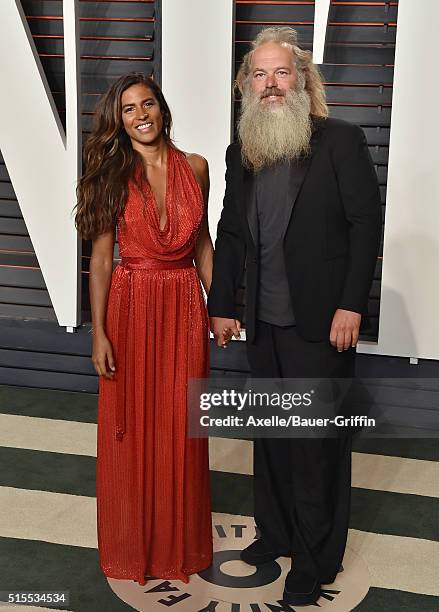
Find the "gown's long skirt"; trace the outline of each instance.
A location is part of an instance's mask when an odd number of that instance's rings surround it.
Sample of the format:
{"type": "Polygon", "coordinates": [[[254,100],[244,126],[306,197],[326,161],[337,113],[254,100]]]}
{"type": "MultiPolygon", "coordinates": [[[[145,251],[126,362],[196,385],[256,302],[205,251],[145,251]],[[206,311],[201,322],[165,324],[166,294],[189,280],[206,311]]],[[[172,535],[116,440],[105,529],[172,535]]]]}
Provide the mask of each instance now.
{"type": "Polygon", "coordinates": [[[107,310],[107,334],[113,346],[116,362],[116,380],[99,379],[97,485],[98,539],[101,569],[108,577],[135,580],[144,585],[146,576],[187,581],[187,576],[210,566],[212,558],[212,540],[209,487],[207,439],[188,439],[186,434],[187,416],[187,386],[189,377],[201,378],[207,375],[209,346],[206,310],[195,266],[180,269],[158,270],[134,269],[120,265],[113,272],[107,310]],[[118,427],[122,421],[125,432],[118,435],[118,427]]]}

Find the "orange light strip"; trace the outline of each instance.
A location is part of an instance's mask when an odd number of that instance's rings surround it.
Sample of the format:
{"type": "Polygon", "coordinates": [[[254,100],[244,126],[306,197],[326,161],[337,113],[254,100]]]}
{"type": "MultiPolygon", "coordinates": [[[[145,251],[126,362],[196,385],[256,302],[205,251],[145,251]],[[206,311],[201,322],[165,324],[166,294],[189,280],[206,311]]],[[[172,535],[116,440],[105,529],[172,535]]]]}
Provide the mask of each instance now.
{"type": "Polygon", "coordinates": [[[293,0],[282,2],[284,1],[256,0],[257,1],[249,0],[236,0],[236,4],[240,4],[244,5],[247,4],[254,5],[252,4],[261,5],[313,5],[316,3],[313,1],[303,1],[293,0]]]}
{"type": "MultiPolygon", "coordinates": [[[[236,4],[247,5],[245,4],[254,5],[305,5],[315,5],[315,1],[284,0],[286,1],[276,0],[236,0],[236,4]]],[[[368,2],[364,1],[352,2],[334,1],[330,4],[337,6],[369,6],[373,7],[384,6],[398,6],[398,2],[385,2],[381,1],[373,2],[368,2]]]]}
{"type": "MultiPolygon", "coordinates": [[[[155,23],[155,18],[120,18],[98,17],[81,17],[79,21],[105,21],[118,22],[151,23],[155,23]]],[[[38,16],[30,15],[25,17],[28,20],[55,20],[62,21],[64,17],[60,16],[38,16]]]]}
{"type": "Polygon", "coordinates": [[[3,268],[12,268],[25,269],[40,270],[40,268],[39,267],[23,266],[12,265],[0,264],[0,267],[3,268]]]}
{"type": "Polygon", "coordinates": [[[79,21],[100,21],[123,22],[153,22],[156,20],[153,18],[121,18],[101,17],[81,17],[79,21]]]}
{"type": "MultiPolygon", "coordinates": [[[[393,86],[394,85],[384,84],[360,84],[341,83],[331,84],[333,85],[339,85],[345,87],[369,87],[380,88],[378,87],[392,88],[393,86]]],[[[328,84],[330,83],[325,83],[328,84]]]]}
{"type": "Polygon", "coordinates": [[[353,6],[373,6],[371,7],[380,6],[398,6],[398,2],[361,2],[363,1],[353,2],[334,1],[333,0],[332,5],[353,6]]]}
{"type": "Polygon", "coordinates": [[[235,23],[241,25],[314,25],[314,21],[256,21],[236,20],[235,23]]]}
{"type": "Polygon", "coordinates": [[[125,2],[130,3],[154,4],[155,0],[81,0],[82,3],[89,2],[96,2],[117,3],[121,3],[125,2]]]}
{"type": "Polygon", "coordinates": [[[396,27],[396,22],[390,22],[386,23],[382,22],[329,22],[328,25],[333,26],[352,26],[356,27],[363,26],[389,26],[396,27]]]}
{"type": "Polygon", "coordinates": [[[139,57],[135,56],[93,56],[83,55],[80,59],[87,59],[96,60],[101,59],[110,60],[133,61],[152,61],[154,57],[150,56],[143,56],[139,57]]]}
{"type": "MultiPolygon", "coordinates": [[[[110,60],[133,61],[152,61],[153,57],[152,56],[144,57],[146,56],[139,57],[117,56],[95,56],[81,55],[79,59],[102,60],[110,60]]],[[[38,57],[45,58],[64,58],[64,54],[48,54],[40,53],[38,57]]]]}
{"type": "Polygon", "coordinates": [[[367,87],[381,87],[379,86],[388,87],[392,87],[392,84],[374,83],[360,83],[340,82],[324,82],[323,84],[326,86],[338,86],[367,87]]]}
{"type": "MultiPolygon", "coordinates": [[[[236,20],[235,23],[241,25],[308,25],[314,25],[314,22],[308,21],[258,21],[240,20],[236,20]]],[[[328,22],[328,26],[348,26],[359,27],[363,26],[370,27],[372,26],[377,27],[382,27],[387,26],[392,27],[396,27],[396,23],[392,22],[387,23],[379,22],[328,22]]]]}
{"type": "MultiPolygon", "coordinates": [[[[367,108],[392,108],[392,105],[387,103],[387,104],[383,103],[379,104],[379,103],[374,104],[368,103],[360,103],[338,102],[327,102],[327,106],[340,106],[348,108],[352,107],[367,108]]],[[[236,104],[239,104],[243,101],[240,99],[235,99],[236,104]]]]}
{"type": "Polygon", "coordinates": [[[394,64],[382,64],[360,63],[326,63],[323,65],[328,66],[333,66],[354,67],[381,67],[379,68],[386,67],[394,67],[394,64]]]}
{"type": "Polygon", "coordinates": [[[144,4],[154,4],[155,0],[82,0],[80,1],[84,3],[87,2],[95,2],[118,3],[128,2],[131,4],[135,3],[144,4]]]}
{"type": "Polygon", "coordinates": [[[63,20],[63,17],[61,16],[39,16],[27,15],[26,18],[28,20],[63,20]]]}
{"type": "Polygon", "coordinates": [[[334,102],[327,102],[328,107],[329,106],[341,106],[345,107],[378,108],[391,108],[392,106],[393,105],[387,103],[387,104],[383,103],[379,104],[361,103],[356,103],[334,102]]]}
{"type": "MultiPolygon", "coordinates": [[[[364,49],[390,49],[395,50],[395,43],[391,42],[389,43],[385,42],[381,43],[366,43],[357,42],[353,43],[347,42],[327,42],[327,47],[349,48],[364,49]]],[[[253,41],[245,40],[235,40],[235,44],[247,44],[253,41]]],[[[238,59],[235,59],[236,64],[242,61],[238,59]]]]}
{"type": "MultiPolygon", "coordinates": [[[[153,37],[144,37],[140,38],[132,37],[120,37],[98,36],[81,36],[79,40],[91,40],[120,41],[148,42],[153,42],[153,37]]],[[[33,37],[35,39],[58,39],[62,40],[64,39],[63,35],[54,35],[34,34],[33,37]]]]}
{"type": "Polygon", "coordinates": [[[0,249],[0,253],[11,253],[18,254],[29,255],[29,254],[33,255],[35,254],[34,251],[18,251],[14,250],[0,249]]]}
{"type": "Polygon", "coordinates": [[[132,37],[118,37],[96,36],[81,36],[80,39],[83,40],[94,40],[117,41],[123,41],[146,42],[153,42],[153,37],[144,37],[140,38],[132,37]]]}
{"type": "Polygon", "coordinates": [[[47,38],[48,39],[64,39],[63,35],[50,35],[38,34],[34,34],[31,36],[35,39],[43,39],[47,38]]]}
{"type": "Polygon", "coordinates": [[[334,62],[330,62],[326,63],[325,61],[325,66],[352,66],[356,68],[360,68],[364,66],[370,68],[393,68],[395,64],[353,64],[355,63],[349,64],[334,64],[334,62]]]}

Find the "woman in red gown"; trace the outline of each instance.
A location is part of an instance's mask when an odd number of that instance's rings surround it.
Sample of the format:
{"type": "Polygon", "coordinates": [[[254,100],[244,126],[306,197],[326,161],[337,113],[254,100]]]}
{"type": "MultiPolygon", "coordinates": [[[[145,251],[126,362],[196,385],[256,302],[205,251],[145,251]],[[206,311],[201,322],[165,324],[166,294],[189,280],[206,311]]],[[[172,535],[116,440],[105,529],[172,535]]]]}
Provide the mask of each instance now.
{"type": "Polygon", "coordinates": [[[98,543],[101,568],[106,576],[119,579],[132,579],[143,585],[147,576],[188,581],[188,576],[209,567],[212,560],[212,541],[207,440],[187,438],[187,379],[207,377],[209,368],[208,320],[200,283],[209,291],[212,269],[212,246],[207,224],[208,169],[206,160],[197,155],[187,155],[176,148],[170,139],[171,115],[162,93],[155,82],[137,72],[120,78],[103,98],[96,112],[95,127],[85,146],[85,172],[79,184],[76,225],[82,236],[93,240],[90,268],[90,293],[93,333],[93,363],[99,375],[97,478],[98,543]],[[117,228],[121,263],[112,271],[113,251],[117,228]]]}

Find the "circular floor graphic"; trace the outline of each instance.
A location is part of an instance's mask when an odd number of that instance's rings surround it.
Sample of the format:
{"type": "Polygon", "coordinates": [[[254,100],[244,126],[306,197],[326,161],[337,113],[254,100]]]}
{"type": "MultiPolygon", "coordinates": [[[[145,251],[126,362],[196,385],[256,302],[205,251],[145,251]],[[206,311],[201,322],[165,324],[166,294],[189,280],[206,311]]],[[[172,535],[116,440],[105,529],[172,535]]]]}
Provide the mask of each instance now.
{"type": "MultiPolygon", "coordinates": [[[[213,519],[214,547],[214,562],[211,568],[191,577],[189,585],[181,582],[155,579],[142,586],[133,581],[108,579],[109,585],[118,597],[135,610],[150,612],[170,610],[178,612],[289,612],[306,608],[287,606],[281,602],[284,580],[290,566],[290,559],[282,558],[258,568],[249,567],[239,559],[239,551],[254,540],[255,530],[253,520],[249,517],[220,514],[214,514],[213,519]]],[[[323,611],[348,612],[356,607],[365,597],[370,587],[369,573],[366,565],[361,558],[348,548],[343,561],[344,570],[331,585],[323,585],[318,607],[323,611]]]]}

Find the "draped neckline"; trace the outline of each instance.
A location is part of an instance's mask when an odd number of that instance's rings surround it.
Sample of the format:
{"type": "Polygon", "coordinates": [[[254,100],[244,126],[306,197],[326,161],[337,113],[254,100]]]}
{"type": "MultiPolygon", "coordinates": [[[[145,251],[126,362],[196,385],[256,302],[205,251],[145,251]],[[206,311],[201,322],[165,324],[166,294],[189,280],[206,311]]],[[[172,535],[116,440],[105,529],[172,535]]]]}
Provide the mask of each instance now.
{"type": "Polygon", "coordinates": [[[165,183],[164,204],[165,222],[162,228],[161,226],[162,220],[155,195],[146,174],[146,170],[142,163],[140,167],[140,183],[144,185],[147,193],[146,202],[151,206],[156,226],[156,228],[160,235],[164,235],[168,232],[170,224],[170,195],[172,190],[170,186],[174,171],[174,154],[171,146],[168,145],[166,155],[166,170],[165,183]]]}

